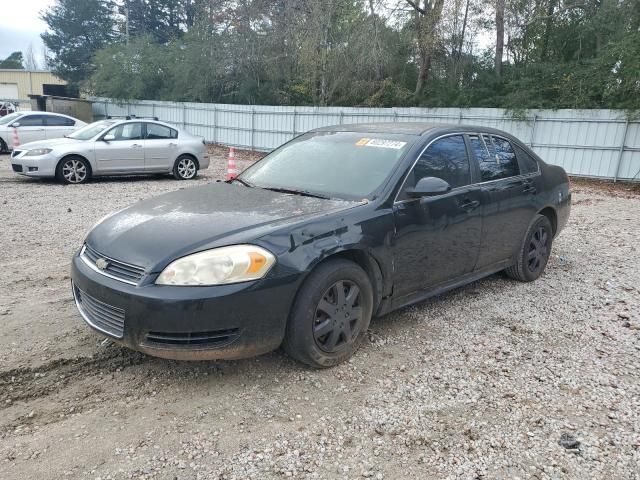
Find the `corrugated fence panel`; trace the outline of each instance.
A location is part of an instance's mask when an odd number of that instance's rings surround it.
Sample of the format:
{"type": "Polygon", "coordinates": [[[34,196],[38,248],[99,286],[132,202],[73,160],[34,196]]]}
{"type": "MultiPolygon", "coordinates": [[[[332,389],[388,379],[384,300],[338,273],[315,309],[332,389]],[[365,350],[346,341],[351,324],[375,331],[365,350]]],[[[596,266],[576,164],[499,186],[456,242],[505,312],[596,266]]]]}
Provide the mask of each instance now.
{"type": "Polygon", "coordinates": [[[425,122],[454,125],[459,124],[492,127],[509,132],[534,149],[548,163],[560,165],[572,175],[640,180],[640,120],[628,121],[623,112],[612,110],[539,110],[527,112],[525,119],[501,109],[489,108],[383,108],[237,105],[143,101],[122,102],[101,98],[92,98],[95,118],[132,115],[157,118],[183,128],[209,142],[265,151],[270,151],[299,134],[318,127],[343,124],[391,122],[425,122]]]}

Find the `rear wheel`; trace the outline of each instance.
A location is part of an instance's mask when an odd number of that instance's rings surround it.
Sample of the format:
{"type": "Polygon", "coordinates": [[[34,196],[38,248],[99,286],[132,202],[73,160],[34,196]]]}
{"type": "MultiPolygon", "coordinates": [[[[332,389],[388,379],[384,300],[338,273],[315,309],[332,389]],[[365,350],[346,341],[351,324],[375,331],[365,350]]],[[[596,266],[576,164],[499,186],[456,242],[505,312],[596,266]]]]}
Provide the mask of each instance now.
{"type": "Polygon", "coordinates": [[[373,307],[373,290],[367,274],[356,264],[347,260],[335,259],[322,264],[310,274],[298,294],[291,313],[283,345],[286,352],[292,357],[299,361],[316,368],[327,368],[338,364],[350,358],[359,347],[366,333],[371,319],[373,307]]]}
{"type": "Polygon", "coordinates": [[[0,153],[4,153],[9,151],[7,146],[3,139],[1,137],[0,140],[0,153]]]}
{"type": "Polygon", "coordinates": [[[537,215],[531,224],[525,236],[524,242],[518,254],[517,261],[515,265],[506,269],[507,275],[519,281],[526,282],[534,281],[542,275],[550,256],[552,246],[553,234],[552,226],[548,218],[543,215],[537,215]]]}
{"type": "Polygon", "coordinates": [[[78,184],[85,183],[91,176],[91,169],[89,163],[84,158],[77,156],[69,156],[60,161],[56,169],[56,178],[63,183],[72,184],[78,184]]]}
{"type": "Polygon", "coordinates": [[[197,175],[198,167],[196,160],[195,161],[193,157],[186,155],[179,156],[174,165],[173,173],[175,178],[179,180],[186,180],[193,179],[197,175]]]}

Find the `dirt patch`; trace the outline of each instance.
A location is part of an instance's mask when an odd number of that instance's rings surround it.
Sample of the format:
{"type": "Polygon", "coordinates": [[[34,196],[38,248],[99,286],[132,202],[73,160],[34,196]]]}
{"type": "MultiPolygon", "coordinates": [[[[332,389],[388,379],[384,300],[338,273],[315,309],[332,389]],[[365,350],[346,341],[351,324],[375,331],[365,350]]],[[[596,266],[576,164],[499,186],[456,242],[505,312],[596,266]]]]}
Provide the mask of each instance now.
{"type": "Polygon", "coordinates": [[[571,177],[571,181],[572,191],[581,193],[585,192],[594,191],[609,195],[618,196],[624,198],[631,198],[640,196],[640,181],[633,182],[621,181],[614,182],[611,180],[593,179],[578,177],[571,177]]]}
{"type": "MultiPolygon", "coordinates": [[[[538,281],[523,285],[498,275],[373,321],[366,344],[351,361],[327,371],[308,370],[278,351],[244,361],[183,363],[151,358],[106,342],[84,324],[73,303],[69,283],[69,259],[93,224],[106,214],[159,193],[206,184],[225,177],[227,149],[212,146],[212,166],[193,181],[179,182],[168,177],[101,179],[79,187],[23,178],[12,173],[6,156],[0,158],[0,411],[0,479],[5,480],[39,478],[100,479],[241,479],[294,478],[326,479],[469,478],[635,478],[638,472],[640,391],[640,270],[637,266],[640,197],[622,187],[575,180],[572,215],[566,230],[556,240],[546,274],[538,281]]],[[[258,157],[239,151],[236,159],[242,170],[258,157]]]]}

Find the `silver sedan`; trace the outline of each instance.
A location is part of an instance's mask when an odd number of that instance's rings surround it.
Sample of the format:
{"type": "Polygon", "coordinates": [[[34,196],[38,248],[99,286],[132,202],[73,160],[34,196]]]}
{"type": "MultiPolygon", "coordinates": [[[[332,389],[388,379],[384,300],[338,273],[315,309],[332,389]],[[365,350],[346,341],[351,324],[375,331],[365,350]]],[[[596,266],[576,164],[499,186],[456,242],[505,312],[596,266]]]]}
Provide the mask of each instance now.
{"type": "Polygon", "coordinates": [[[92,123],[61,139],[40,141],[24,144],[12,152],[11,161],[14,172],[31,177],[55,177],[63,183],[80,184],[95,176],[130,175],[172,173],[176,179],[187,180],[195,177],[199,169],[206,169],[209,165],[209,158],[204,140],[172,125],[155,120],[145,120],[138,118],[122,120],[108,119],[92,123]]]}

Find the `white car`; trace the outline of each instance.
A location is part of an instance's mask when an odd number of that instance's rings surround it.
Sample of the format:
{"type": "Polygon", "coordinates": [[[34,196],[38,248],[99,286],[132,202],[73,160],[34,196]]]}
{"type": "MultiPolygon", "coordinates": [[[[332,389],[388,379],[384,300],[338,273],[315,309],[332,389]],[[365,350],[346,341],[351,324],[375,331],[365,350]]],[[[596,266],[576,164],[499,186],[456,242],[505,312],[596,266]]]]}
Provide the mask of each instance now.
{"type": "Polygon", "coordinates": [[[26,111],[22,112],[15,112],[0,118],[0,152],[6,152],[13,148],[13,143],[14,127],[17,131],[19,144],[48,139],[60,138],[72,133],[76,130],[87,125],[86,123],[78,119],[65,115],[56,113],[33,111],[26,111]]]}
{"type": "Polygon", "coordinates": [[[22,175],[34,177],[55,177],[61,182],[73,184],[84,183],[93,176],[105,176],[172,173],[177,179],[186,180],[194,178],[199,170],[209,168],[209,157],[204,140],[172,125],[160,121],[131,117],[124,119],[108,119],[92,123],[63,138],[23,144],[12,152],[11,159],[13,171],[22,175]]]}

